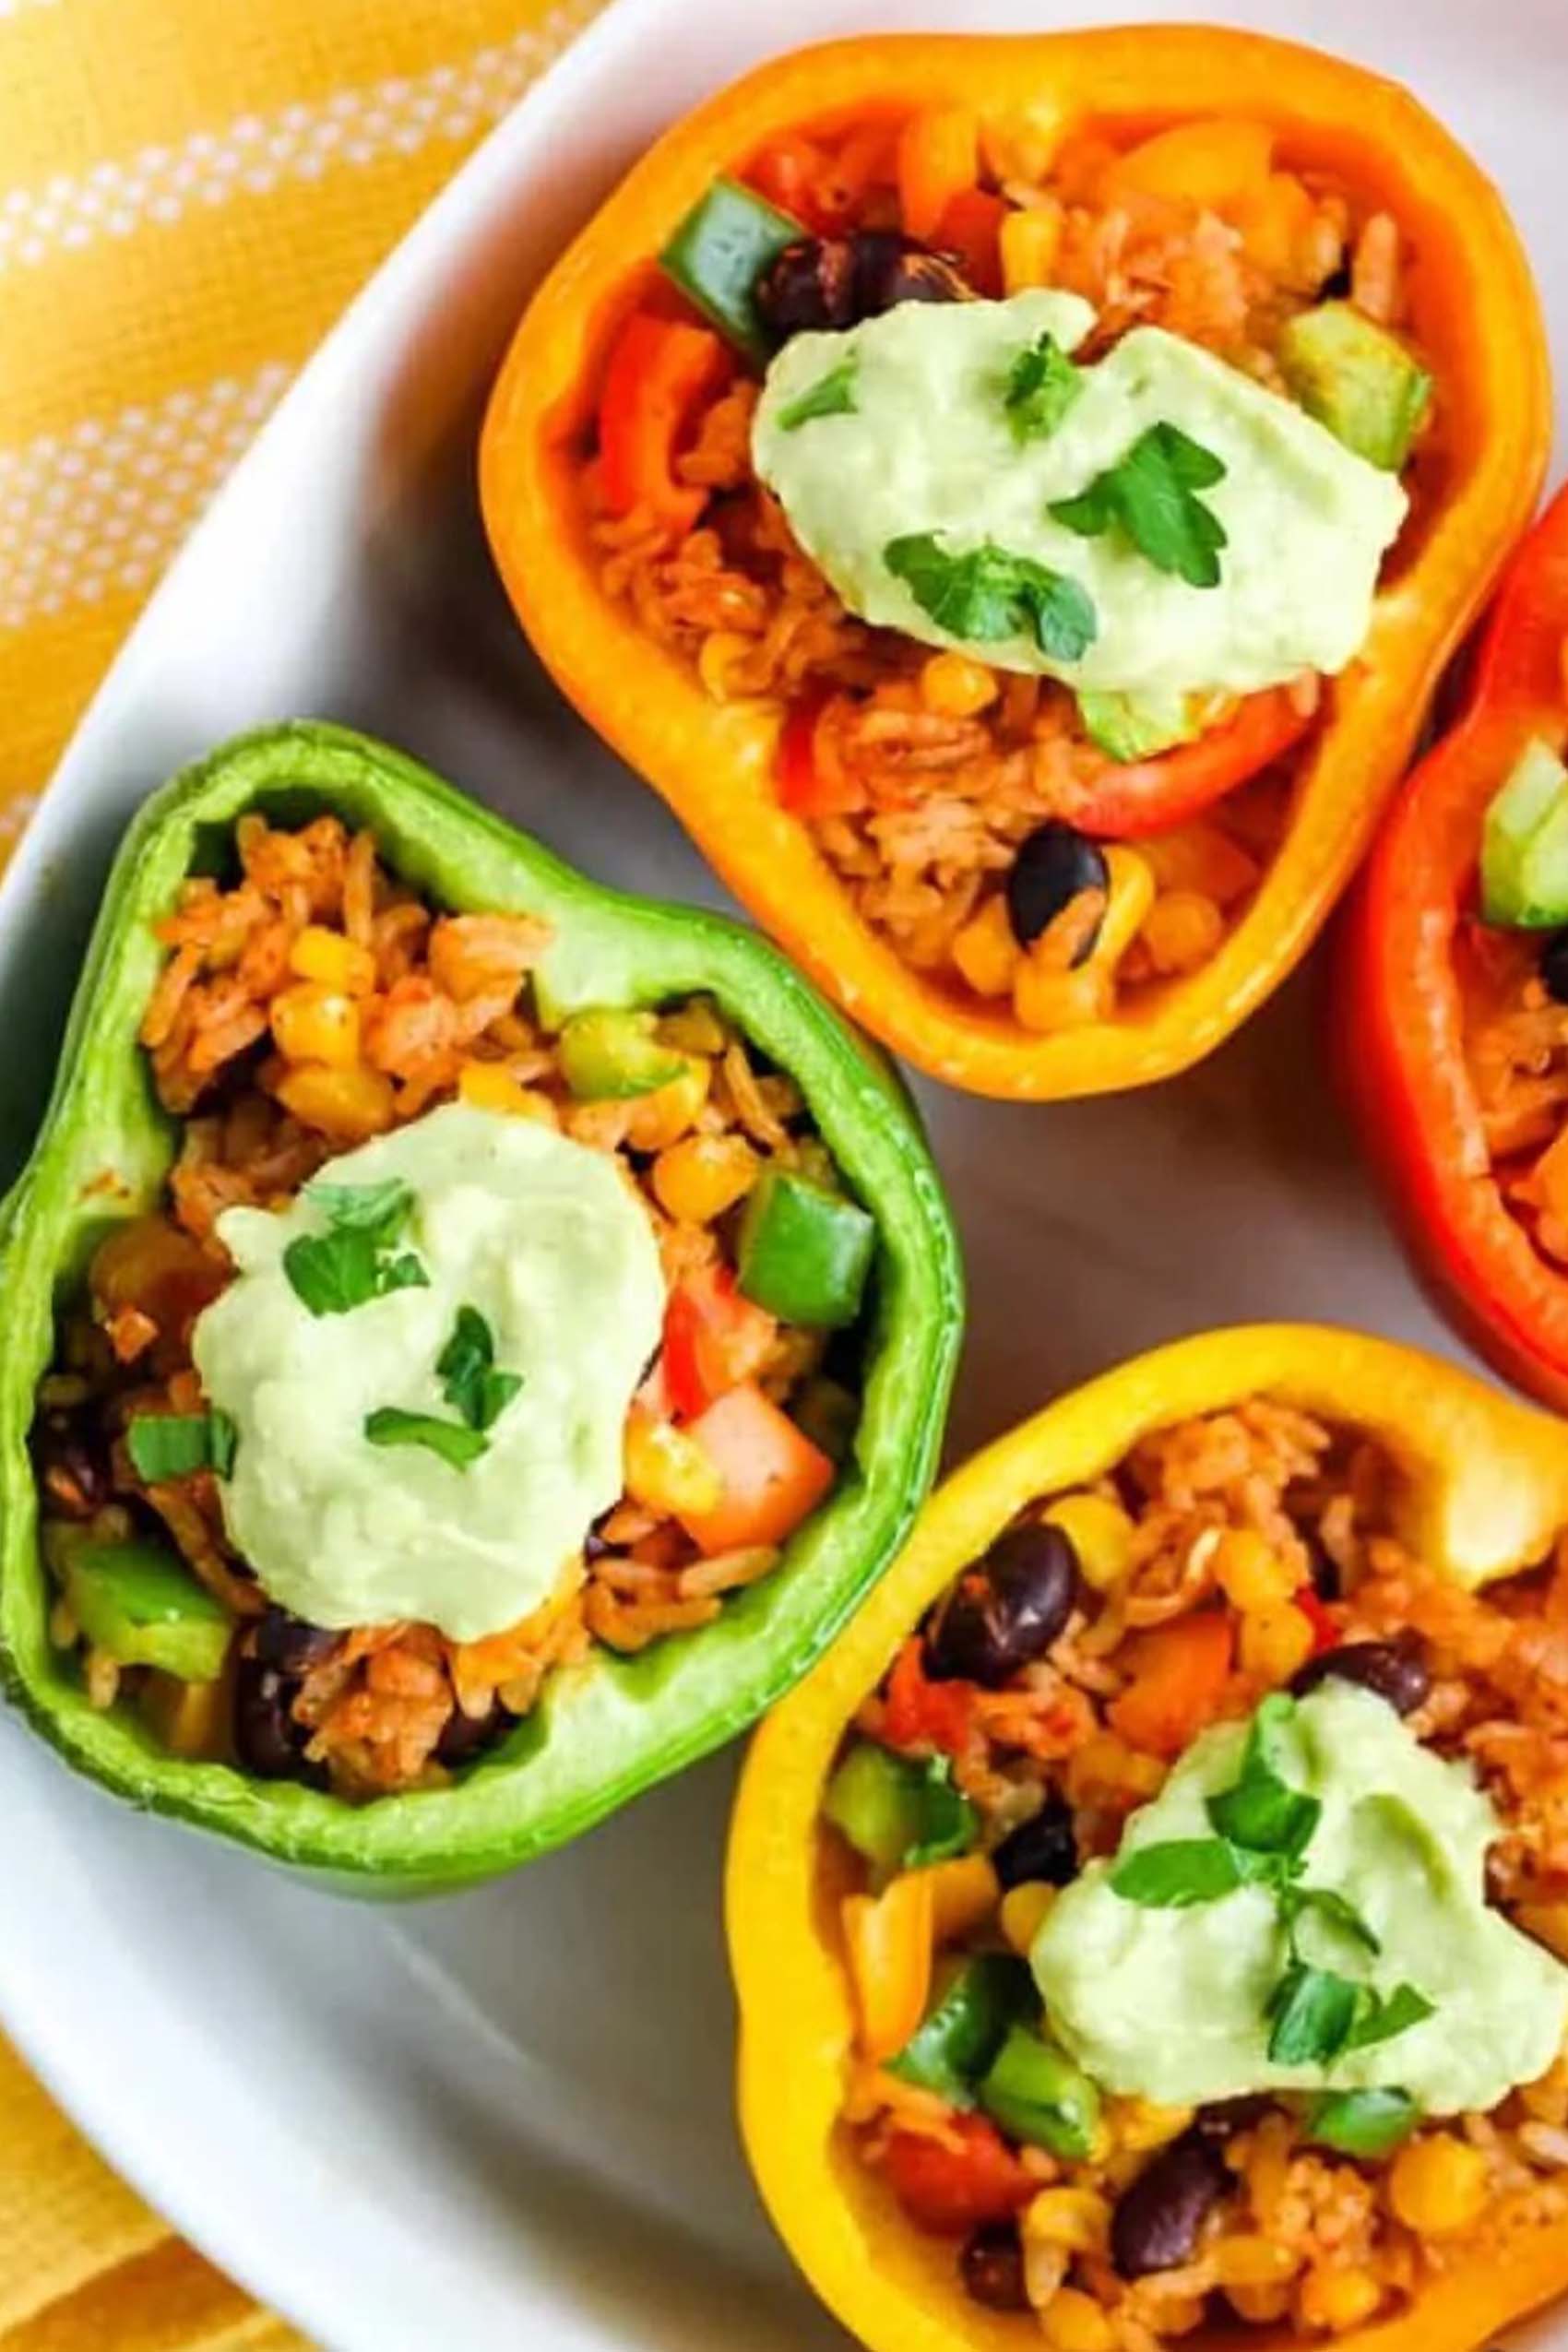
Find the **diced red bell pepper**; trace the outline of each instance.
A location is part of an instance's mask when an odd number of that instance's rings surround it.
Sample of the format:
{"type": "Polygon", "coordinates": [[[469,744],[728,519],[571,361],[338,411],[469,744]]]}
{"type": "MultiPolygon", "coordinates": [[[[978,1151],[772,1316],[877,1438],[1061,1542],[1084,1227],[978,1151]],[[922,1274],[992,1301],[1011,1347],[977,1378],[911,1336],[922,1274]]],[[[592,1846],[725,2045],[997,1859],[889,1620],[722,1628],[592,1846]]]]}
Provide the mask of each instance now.
{"type": "Polygon", "coordinates": [[[956,2149],[932,2137],[897,2130],[889,2136],[883,2162],[893,2192],[915,2226],[935,2234],[962,2235],[984,2224],[1006,2221],[1028,2203],[1040,2185],[990,2122],[980,2117],[955,2115],[952,2127],[963,2142],[956,2149]]]}
{"type": "Polygon", "coordinates": [[[1122,841],[1165,831],[1192,817],[1266,768],[1301,740],[1314,722],[1315,713],[1302,711],[1289,691],[1279,687],[1244,698],[1230,718],[1192,742],[1148,759],[1107,766],[1100,774],[1075,785],[1055,812],[1086,834],[1122,841]]]}
{"type": "Polygon", "coordinates": [[[975,1684],[959,1680],[932,1681],[925,1675],[921,1638],[915,1634],[905,1643],[888,1678],[883,1734],[890,1746],[902,1749],[920,1748],[929,1744],[953,1756],[963,1752],[972,1736],[975,1684]]]}
{"type": "Polygon", "coordinates": [[[830,777],[817,761],[816,728],[829,696],[824,692],[808,692],[790,706],[780,731],[776,757],[776,780],[779,802],[788,813],[805,821],[851,813],[865,804],[864,789],[851,778],[830,777]]]}
{"type": "Polygon", "coordinates": [[[978,293],[988,298],[998,298],[1003,291],[1000,237],[1002,222],[1010,208],[1004,197],[977,187],[964,191],[946,206],[932,243],[938,249],[957,254],[966,276],[978,293]]]}
{"type": "Polygon", "coordinates": [[[1292,1595],[1292,1605],[1307,1619],[1313,1629],[1314,1647],[1313,1654],[1320,1655],[1338,1645],[1341,1638],[1340,1633],[1326,1605],[1311,1584],[1307,1582],[1292,1595]]]}
{"type": "Polygon", "coordinates": [[[777,1318],[739,1293],[733,1271],[723,1266],[703,1269],[683,1278],[671,1292],[666,1310],[661,1357],[665,1396],[676,1420],[693,1420],[727,1392],[756,1372],[777,1333],[777,1318]]]}
{"type": "Polygon", "coordinates": [[[611,350],[599,404],[600,469],[605,498],[615,514],[640,508],[676,531],[689,529],[702,510],[707,493],[678,481],[673,467],[680,438],[698,400],[725,382],[732,362],[720,338],[706,327],[638,310],[626,318],[611,350]]]}
{"type": "Polygon", "coordinates": [[[719,1502],[707,1511],[679,1514],[685,1529],[707,1557],[742,1549],[782,1544],[825,1496],[837,1477],[834,1464],[752,1380],[731,1388],[688,1426],[688,1432],[718,1471],[723,1487],[719,1502]]]}

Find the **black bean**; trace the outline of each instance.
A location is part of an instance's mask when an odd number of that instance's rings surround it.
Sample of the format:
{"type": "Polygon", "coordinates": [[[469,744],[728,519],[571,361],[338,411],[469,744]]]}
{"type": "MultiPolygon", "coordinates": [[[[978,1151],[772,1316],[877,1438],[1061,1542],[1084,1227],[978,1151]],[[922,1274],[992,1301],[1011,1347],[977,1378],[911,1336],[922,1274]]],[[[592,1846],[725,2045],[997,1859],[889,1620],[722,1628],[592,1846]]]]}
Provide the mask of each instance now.
{"type": "Polygon", "coordinates": [[[1425,1701],[1431,1686],[1423,1641],[1415,1633],[1404,1633],[1386,1642],[1366,1642],[1345,1645],[1316,1657],[1300,1669],[1289,1685],[1296,1696],[1304,1696],[1331,1678],[1344,1680],[1375,1693],[1402,1716],[1415,1712],[1425,1701]]]}
{"type": "Polygon", "coordinates": [[[1323,301],[1349,299],[1352,290],[1352,272],[1348,261],[1342,261],[1323,279],[1318,289],[1319,298],[1323,301]]]}
{"type": "MultiPolygon", "coordinates": [[[[1074,899],[1086,891],[1109,891],[1109,868],[1099,847],[1063,820],[1051,819],[1028,835],[1018,848],[1006,882],[1006,901],[1010,925],[1020,946],[1030,946],[1074,899]]],[[[1080,965],[1092,950],[1099,929],[1098,923],[1080,945],[1073,962],[1080,965]]]]}
{"type": "Polygon", "coordinates": [[[292,1718],[291,1708],[298,1684],[262,1660],[242,1653],[237,1662],[233,1705],[234,1751],[242,1766],[255,1777],[266,1779],[293,1778],[321,1785],[326,1776],[303,1756],[308,1734],[292,1718]]]}
{"type": "Polygon", "coordinates": [[[1193,2128],[1199,2135],[1222,2146],[1233,2134],[1251,2128],[1269,2110],[1273,2103],[1265,2095],[1249,2094],[1208,2104],[1198,2110],[1193,2128]]]}
{"type": "Polygon", "coordinates": [[[250,1643],[254,1657],[263,1664],[276,1669],[283,1675],[296,1679],[329,1660],[341,1646],[342,1633],[317,1627],[295,1617],[276,1605],[270,1605],[256,1624],[250,1643]]]}
{"type": "Polygon", "coordinates": [[[35,1431],[32,1442],[34,1466],[39,1483],[50,1504],[64,1515],[83,1521],[91,1517],[113,1500],[113,1486],[107,1448],[94,1446],[77,1426],[63,1416],[44,1420],[35,1431]]]}
{"type": "Polygon", "coordinates": [[[960,2275],[969,2299],[989,2309],[1003,2311],[1025,2311],[1030,2307],[1025,2283],[1022,2244],[1017,2228],[1011,2221],[979,2226],[966,2241],[959,2258],[960,2275]]]}
{"type": "Polygon", "coordinates": [[[1548,994],[1557,1004],[1568,1004],[1568,929],[1551,933],[1544,943],[1539,958],[1539,974],[1548,994]]]}
{"type": "Polygon", "coordinates": [[[962,1573],[948,1595],[927,1638],[927,1671],[935,1679],[965,1679],[995,1688],[1046,1652],[1066,1626],[1079,1589],[1078,1561],[1072,1543],[1061,1528],[1036,1522],[1023,1522],[1004,1531],[983,1556],[962,1573]]]}
{"type": "Polygon", "coordinates": [[[1058,1886],[1067,1885],[1077,1874],[1078,1860],[1072,1810],[1059,1791],[1048,1791],[1039,1810],[1009,1833],[992,1851],[991,1859],[1004,1891],[1024,1883],[1044,1883],[1058,1886]]]}
{"type": "Polygon", "coordinates": [[[493,1700],[490,1709],[482,1717],[471,1717],[456,1706],[445,1725],[435,1751],[439,1763],[456,1770],[471,1763],[505,1732],[512,1719],[497,1700],[493,1700]]]}
{"type": "Polygon", "coordinates": [[[783,248],[758,282],[754,298],[759,315],[781,338],[803,331],[846,328],[908,301],[950,302],[972,298],[973,291],[953,257],[932,251],[896,231],[862,231],[841,238],[804,238],[783,248]]]}
{"type": "Polygon", "coordinates": [[[1233,2180],[1219,2151],[1198,2130],[1190,2130],[1158,2152],[1121,2197],[1112,2215],[1111,2243],[1113,2266],[1122,2278],[1132,2279],[1182,2264],[1194,2256],[1201,2225],[1233,2180]]]}

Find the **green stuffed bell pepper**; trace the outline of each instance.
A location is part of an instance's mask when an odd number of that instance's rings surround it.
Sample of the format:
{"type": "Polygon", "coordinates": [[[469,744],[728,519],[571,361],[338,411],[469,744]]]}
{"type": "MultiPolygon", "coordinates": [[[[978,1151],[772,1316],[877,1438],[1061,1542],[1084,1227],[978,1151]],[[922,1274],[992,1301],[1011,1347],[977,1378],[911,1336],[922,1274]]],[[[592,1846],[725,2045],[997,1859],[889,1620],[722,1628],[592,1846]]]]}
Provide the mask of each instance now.
{"type": "Polygon", "coordinates": [[[172,782],[139,813],[111,876],[39,1145],[6,1209],[0,1266],[9,1329],[0,1402],[0,1663],[10,1693],[73,1764],[122,1795],[362,1891],[420,1892],[475,1882],[552,1847],[745,1727],[804,1669],[894,1554],[932,1472],[962,1319],[958,1252],[940,1185],[900,1086],[769,947],[723,921],[600,890],[398,753],[339,729],[301,723],[235,741],[172,782]]]}

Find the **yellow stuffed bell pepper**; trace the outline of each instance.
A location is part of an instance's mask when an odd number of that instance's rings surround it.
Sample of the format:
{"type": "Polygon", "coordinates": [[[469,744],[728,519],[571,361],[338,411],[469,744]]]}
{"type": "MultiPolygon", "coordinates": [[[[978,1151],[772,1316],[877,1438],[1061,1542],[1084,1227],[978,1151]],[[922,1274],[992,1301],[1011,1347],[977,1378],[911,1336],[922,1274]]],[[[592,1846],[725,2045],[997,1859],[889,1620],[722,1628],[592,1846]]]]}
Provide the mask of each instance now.
{"type": "Polygon", "coordinates": [[[1060,2352],[1153,2352],[1169,2341],[1287,2347],[1327,2339],[1368,2352],[1479,2352],[1508,2323],[1568,2289],[1568,1839],[1561,1829],[1568,1581],[1568,1431],[1442,1362],[1349,1332],[1286,1325],[1213,1333],[1148,1355],[1067,1396],[971,1460],[937,1492],[907,1550],[842,1637],[758,1734],[742,1780],[729,1857],[728,1925],[741,2011],[740,2105],[748,2154],[775,2223],[820,2296],[873,2352],[1002,2352],[1043,2339],[1060,2352]]]}

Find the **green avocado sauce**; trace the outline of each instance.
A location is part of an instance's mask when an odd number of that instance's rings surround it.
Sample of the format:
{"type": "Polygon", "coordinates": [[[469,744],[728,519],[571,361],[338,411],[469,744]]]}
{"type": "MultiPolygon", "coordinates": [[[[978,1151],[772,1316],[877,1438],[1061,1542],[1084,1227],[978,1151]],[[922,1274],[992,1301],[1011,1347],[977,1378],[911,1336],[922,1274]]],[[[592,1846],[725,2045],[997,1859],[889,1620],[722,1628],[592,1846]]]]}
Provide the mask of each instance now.
{"type": "Polygon", "coordinates": [[[1360,2091],[1396,2086],[1428,2114],[1483,2111],[1551,2065],[1568,2023],[1568,1969],[1487,1905],[1484,1860],[1501,1824],[1466,1765],[1443,1761],[1377,1696],[1332,1679],[1299,1704],[1275,1702],[1253,1725],[1224,1725],[1201,1737],[1175,1768],[1158,1798],[1132,1818],[1116,1858],[1091,1864],[1048,1914],[1030,1957],[1053,2034],[1084,2069],[1108,2090],[1175,2105],[1271,2091],[1360,2091]]]}
{"type": "Polygon", "coordinates": [[[237,1277],[196,1324],[193,1352],[209,1401],[234,1427],[233,1458],[220,1486],[227,1532],[272,1599],[312,1623],[336,1628],[408,1619],[432,1623],[454,1640],[474,1640],[516,1623],[550,1597],[593,1521],[621,1495],[624,1415],[659,1337],[666,1292],[651,1222],[610,1158],[529,1121],[450,1104],[332,1161],[283,1213],[232,1208],[218,1222],[237,1277]]]}
{"type": "Polygon", "coordinates": [[[1400,529],[1408,503],[1395,475],[1355,452],[1302,409],[1195,345],[1156,327],[1129,331],[1103,359],[1077,369],[1069,359],[1095,323],[1091,305],[1073,293],[1036,289],[1000,302],[902,304],[846,332],[795,335],[770,364],[753,432],[757,473],[779,497],[795,535],[856,615],[936,646],[980,647],[990,664],[1053,675],[1094,694],[1253,693],[1310,671],[1338,673],[1365,642],[1382,557],[1400,529]]]}

